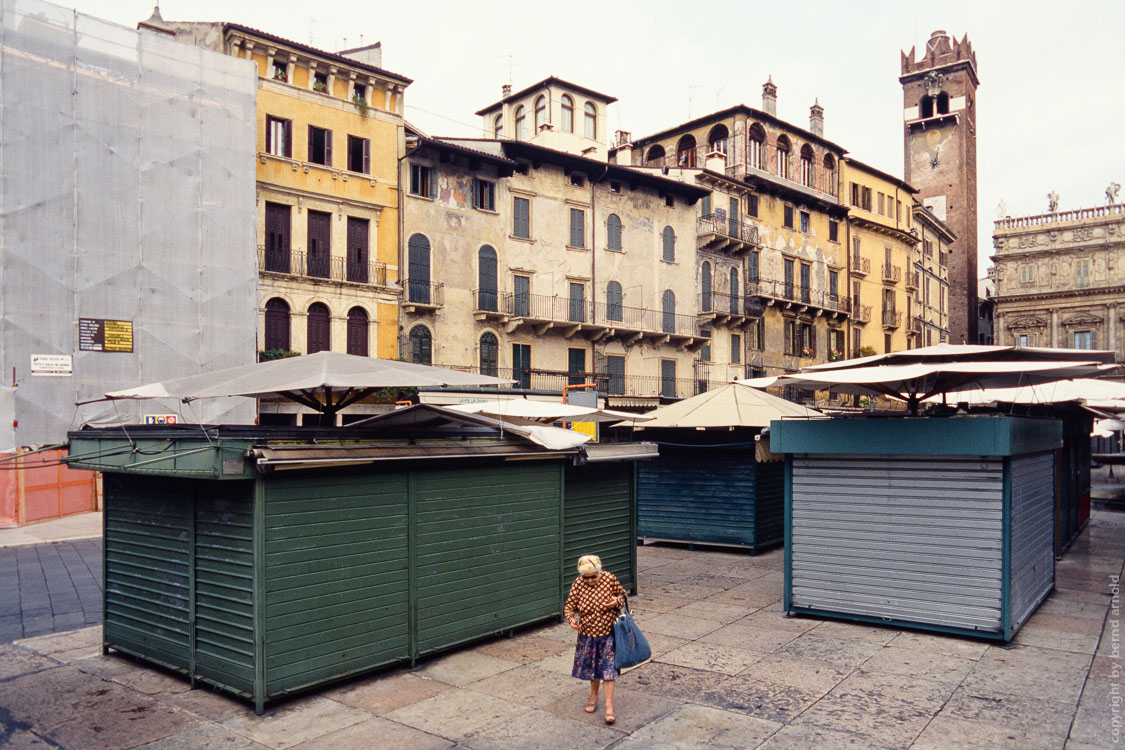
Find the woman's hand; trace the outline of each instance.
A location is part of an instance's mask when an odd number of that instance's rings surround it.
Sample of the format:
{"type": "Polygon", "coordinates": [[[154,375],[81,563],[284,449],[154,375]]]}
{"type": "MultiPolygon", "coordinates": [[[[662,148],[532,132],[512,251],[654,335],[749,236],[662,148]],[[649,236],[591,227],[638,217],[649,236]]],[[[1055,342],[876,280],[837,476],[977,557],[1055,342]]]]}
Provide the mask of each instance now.
{"type": "Polygon", "coordinates": [[[610,610],[618,608],[623,606],[624,602],[623,597],[620,596],[616,597],[611,597],[606,600],[604,607],[606,610],[610,610]]]}
{"type": "Polygon", "coordinates": [[[580,626],[578,622],[575,618],[568,618],[568,623],[573,630],[579,630],[580,626]]]}

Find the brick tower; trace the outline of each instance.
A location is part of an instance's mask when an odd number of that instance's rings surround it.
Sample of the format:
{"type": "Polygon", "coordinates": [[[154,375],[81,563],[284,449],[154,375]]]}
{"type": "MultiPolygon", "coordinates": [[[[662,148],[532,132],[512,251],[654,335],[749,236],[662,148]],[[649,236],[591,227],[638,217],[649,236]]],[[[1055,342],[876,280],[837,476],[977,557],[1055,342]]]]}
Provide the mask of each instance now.
{"type": "Polygon", "coordinates": [[[932,34],[920,59],[914,49],[902,54],[900,79],[904,96],[905,180],[919,190],[918,199],[950,227],[957,237],[946,260],[949,271],[949,322],[951,343],[977,343],[977,222],[976,91],[979,84],[975,54],[966,34],[959,42],[940,29],[932,34]]]}

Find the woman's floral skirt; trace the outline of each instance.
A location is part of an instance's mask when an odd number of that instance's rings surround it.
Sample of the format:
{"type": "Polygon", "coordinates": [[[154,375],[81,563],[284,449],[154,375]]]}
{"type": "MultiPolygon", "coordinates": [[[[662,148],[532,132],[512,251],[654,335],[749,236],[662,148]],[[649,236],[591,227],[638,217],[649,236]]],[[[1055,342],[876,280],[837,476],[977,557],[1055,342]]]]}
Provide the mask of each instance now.
{"type": "Polygon", "coordinates": [[[615,657],[614,637],[612,633],[604,636],[594,636],[578,635],[572,672],[572,676],[578,679],[585,680],[597,679],[604,680],[615,680],[618,673],[614,665],[615,657]]]}

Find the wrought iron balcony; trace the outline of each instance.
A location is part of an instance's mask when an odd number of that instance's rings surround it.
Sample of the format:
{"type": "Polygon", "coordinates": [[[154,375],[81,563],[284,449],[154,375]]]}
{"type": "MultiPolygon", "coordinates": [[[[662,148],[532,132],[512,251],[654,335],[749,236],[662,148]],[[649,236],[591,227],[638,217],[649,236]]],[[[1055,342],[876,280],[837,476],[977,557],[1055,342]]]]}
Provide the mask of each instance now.
{"type": "Polygon", "coordinates": [[[883,313],[883,327],[888,328],[897,328],[901,327],[903,314],[899,311],[891,310],[885,310],[883,313]]]}
{"type": "Polygon", "coordinates": [[[613,328],[619,333],[631,331],[643,335],[666,335],[695,338],[697,322],[695,315],[679,314],[674,312],[604,303],[595,303],[594,308],[597,319],[602,325],[613,328]]]}
{"type": "Polygon", "coordinates": [[[751,318],[760,317],[764,310],[763,306],[757,298],[744,295],[731,295],[727,293],[713,292],[697,294],[697,316],[701,323],[714,322],[722,323],[729,322],[738,325],[747,324],[751,318]]]}
{"type": "Polygon", "coordinates": [[[900,266],[884,263],[882,267],[883,269],[882,277],[884,282],[895,283],[901,282],[902,274],[902,270],[900,266]]]}
{"type": "Polygon", "coordinates": [[[715,252],[729,252],[735,254],[747,252],[760,245],[758,226],[740,217],[719,213],[713,213],[697,218],[697,243],[699,248],[715,252]]]}
{"type": "Polygon", "coordinates": [[[409,279],[405,284],[405,293],[403,301],[403,312],[419,312],[436,310],[444,305],[444,284],[439,282],[433,282],[409,279]]]}
{"type": "Polygon", "coordinates": [[[865,276],[871,273],[871,263],[870,259],[862,257],[853,253],[849,259],[849,268],[853,274],[865,276]]]}
{"type": "Polygon", "coordinates": [[[854,322],[861,323],[867,323],[871,321],[872,311],[872,305],[853,304],[852,305],[851,318],[854,322]]]}
{"type": "Polygon", "coordinates": [[[908,289],[917,289],[919,284],[919,273],[914,271],[906,271],[905,286],[908,289]]]}
{"type": "Polygon", "coordinates": [[[380,286],[387,286],[387,264],[321,254],[307,254],[302,251],[268,249],[263,246],[258,246],[259,271],[264,272],[380,286]]]}
{"type": "Polygon", "coordinates": [[[849,314],[851,310],[851,300],[843,296],[781,280],[760,278],[755,281],[746,283],[747,297],[754,296],[761,297],[774,302],[784,302],[790,306],[795,305],[817,308],[834,313],[849,314]]]}

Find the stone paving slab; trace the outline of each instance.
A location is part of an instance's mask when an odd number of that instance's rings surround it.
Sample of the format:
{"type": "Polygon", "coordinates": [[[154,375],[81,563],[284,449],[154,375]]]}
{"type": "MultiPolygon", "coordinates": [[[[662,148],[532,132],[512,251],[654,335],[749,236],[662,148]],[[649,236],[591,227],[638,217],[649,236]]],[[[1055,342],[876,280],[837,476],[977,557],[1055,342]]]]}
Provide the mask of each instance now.
{"type": "MultiPolygon", "coordinates": [[[[476,750],[495,748],[822,748],[923,749],[1062,748],[1088,750],[1113,746],[1112,720],[1121,696],[1120,612],[1110,617],[1113,590],[1109,580],[1125,565],[1125,514],[1097,511],[1090,526],[1071,548],[1057,588],[1008,648],[993,642],[807,617],[786,617],[781,610],[781,552],[754,557],[722,550],[648,544],[638,549],[641,593],[632,599],[638,621],[653,645],[654,659],[622,675],[616,685],[616,725],[604,725],[604,701],[593,715],[583,712],[588,686],[570,677],[575,633],[564,623],[549,623],[426,660],[416,667],[386,670],[273,705],[259,718],[247,703],[207,689],[192,689],[184,679],[116,654],[102,656],[100,627],[88,627],[0,644],[0,746],[18,748],[263,750],[367,747],[476,750]]],[[[0,576],[0,592],[26,583],[32,618],[73,617],[74,597],[83,598],[71,575],[73,593],[60,581],[61,572],[81,563],[91,575],[97,568],[97,544],[67,552],[24,547],[8,554],[17,570],[0,576]]],[[[0,626],[16,616],[10,599],[0,595],[0,626]]]]}
{"type": "MultiPolygon", "coordinates": [[[[78,541],[0,547],[0,643],[61,631],[67,631],[101,622],[103,602],[101,575],[101,539],[83,539],[78,541]]],[[[0,530],[0,544],[4,535],[17,530],[0,530]]]]}

